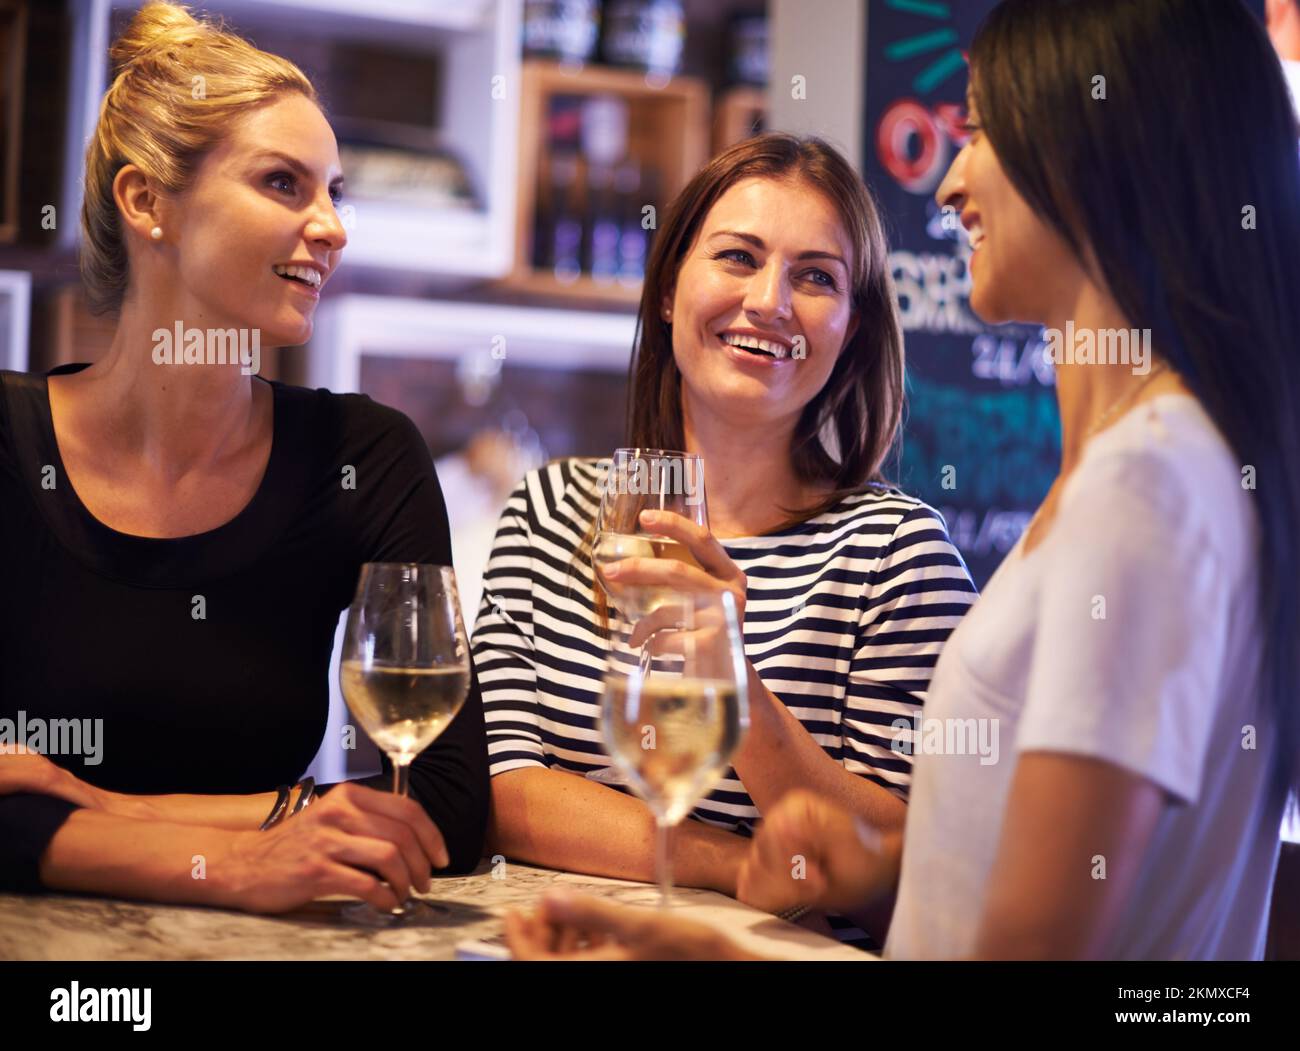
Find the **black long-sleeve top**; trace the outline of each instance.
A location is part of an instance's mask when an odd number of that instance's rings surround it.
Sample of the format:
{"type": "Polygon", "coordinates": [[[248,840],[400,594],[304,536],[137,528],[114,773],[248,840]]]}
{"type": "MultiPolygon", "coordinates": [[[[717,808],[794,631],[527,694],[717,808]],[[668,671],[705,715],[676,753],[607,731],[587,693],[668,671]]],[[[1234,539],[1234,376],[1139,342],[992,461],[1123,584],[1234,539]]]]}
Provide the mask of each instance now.
{"type": "MultiPolygon", "coordinates": [[[[253,499],[235,518],[211,531],[175,539],[144,538],[116,532],[92,516],[67,480],[55,438],[45,376],[0,371],[0,742],[43,725],[48,757],[98,787],[133,794],[241,794],[266,792],[301,778],[322,743],[329,707],[328,673],[338,615],[350,603],[363,562],[452,563],[445,502],[425,442],[408,417],[369,398],[272,383],[274,426],[269,464],[253,499]],[[102,721],[96,741],[99,756],[51,754],[51,744],[69,745],[71,724],[60,724],[61,742],[52,742],[55,720],[102,721]]],[[[413,764],[409,788],[445,837],[453,873],[472,870],[482,853],[489,799],[484,719],[475,679],[459,716],[413,764]]],[[[38,890],[40,857],[75,805],[48,796],[23,793],[0,796],[0,890],[38,890]]],[[[392,769],[385,756],[383,772],[365,783],[390,790],[392,769]]],[[[80,371],[86,364],[59,366],[52,374],[80,371]]]]}

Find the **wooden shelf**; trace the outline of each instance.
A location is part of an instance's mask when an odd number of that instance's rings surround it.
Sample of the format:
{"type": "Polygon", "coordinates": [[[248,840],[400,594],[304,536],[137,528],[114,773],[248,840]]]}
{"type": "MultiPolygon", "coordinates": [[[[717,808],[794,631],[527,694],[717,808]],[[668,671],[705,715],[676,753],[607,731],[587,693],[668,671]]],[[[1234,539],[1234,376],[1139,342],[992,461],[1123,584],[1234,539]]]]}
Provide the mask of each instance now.
{"type": "Polygon", "coordinates": [[[552,273],[529,268],[513,273],[495,284],[497,288],[519,294],[545,298],[568,303],[589,302],[634,307],[639,304],[642,292],[642,282],[631,285],[616,282],[598,282],[586,273],[571,281],[563,281],[552,273]]]}
{"type": "Polygon", "coordinates": [[[570,283],[532,267],[534,222],[539,174],[544,170],[544,134],[549,101],[556,95],[592,96],[610,94],[624,99],[629,107],[628,155],[653,164],[662,179],[659,192],[663,205],[672,200],[709,157],[709,87],[700,79],[678,76],[659,86],[639,72],[597,66],[567,67],[551,61],[527,60],[522,63],[514,269],[495,286],[504,290],[552,298],[559,302],[590,301],[633,306],[640,301],[641,285],[598,283],[585,274],[570,283]]]}

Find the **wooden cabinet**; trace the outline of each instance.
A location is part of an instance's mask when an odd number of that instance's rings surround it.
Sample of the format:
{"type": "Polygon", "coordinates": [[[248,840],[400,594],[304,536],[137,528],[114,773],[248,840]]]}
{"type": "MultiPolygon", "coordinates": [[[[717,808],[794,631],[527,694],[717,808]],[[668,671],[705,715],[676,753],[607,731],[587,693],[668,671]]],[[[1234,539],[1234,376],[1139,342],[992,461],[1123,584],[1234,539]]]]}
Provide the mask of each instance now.
{"type": "Polygon", "coordinates": [[[709,87],[699,79],[677,76],[659,87],[639,72],[590,66],[575,70],[547,61],[529,60],[523,64],[518,156],[514,267],[502,288],[536,295],[634,305],[640,298],[640,282],[611,281],[603,283],[584,273],[569,281],[534,266],[536,221],[540,192],[549,184],[555,159],[547,144],[548,112],[554,98],[567,96],[585,99],[611,95],[627,107],[626,157],[643,170],[656,173],[654,200],[657,215],[709,158],[709,87]]]}

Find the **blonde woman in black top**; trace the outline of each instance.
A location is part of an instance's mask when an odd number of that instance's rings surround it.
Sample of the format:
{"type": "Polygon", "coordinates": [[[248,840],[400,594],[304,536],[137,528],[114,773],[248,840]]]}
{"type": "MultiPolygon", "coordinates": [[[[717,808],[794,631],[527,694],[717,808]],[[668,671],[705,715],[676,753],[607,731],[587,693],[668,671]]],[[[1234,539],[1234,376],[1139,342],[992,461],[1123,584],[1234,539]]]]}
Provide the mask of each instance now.
{"type": "Polygon", "coordinates": [[[279,801],[277,786],[300,778],[320,746],[328,712],[328,672],[335,626],[365,561],[452,563],[444,502],[426,445],[407,417],[362,397],[296,388],[257,379],[254,349],[305,343],[322,286],[338,265],[347,237],[335,208],[341,184],[337,145],[310,83],[295,66],[166,4],[146,4],[112,50],[116,73],[88,151],[83,219],[83,274],[93,304],[118,316],[108,356],[39,376],[0,373],[0,539],[6,600],[0,608],[0,877],[0,889],[59,889],[267,911],[288,909],[328,893],[350,894],[386,909],[428,884],[432,869],[468,871],[480,857],[489,801],[483,723],[476,684],[458,718],[412,767],[410,800],[393,796],[385,779],[323,788],[323,798],[264,832],[257,831],[279,801]],[[241,332],[246,356],[233,364],[167,364],[166,334],[241,332]],[[76,726],[82,756],[16,754],[24,744],[55,752],[31,733],[76,726]]]}

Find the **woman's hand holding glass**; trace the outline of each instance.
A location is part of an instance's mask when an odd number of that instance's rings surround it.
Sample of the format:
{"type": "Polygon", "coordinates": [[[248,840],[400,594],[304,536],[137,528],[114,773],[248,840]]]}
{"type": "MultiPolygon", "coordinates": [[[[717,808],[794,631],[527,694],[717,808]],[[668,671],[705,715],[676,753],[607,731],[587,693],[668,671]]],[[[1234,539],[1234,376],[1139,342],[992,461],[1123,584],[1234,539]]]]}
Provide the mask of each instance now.
{"type": "MultiPolygon", "coordinates": [[[[640,513],[639,522],[642,528],[678,543],[693,557],[695,565],[675,558],[629,557],[607,564],[602,571],[613,586],[630,591],[643,590],[669,594],[707,590],[731,592],[738,620],[743,625],[747,583],[746,578],[708,528],[670,511],[645,510],[640,513]]],[[[655,631],[671,625],[676,616],[671,608],[659,608],[637,620],[630,641],[632,645],[643,645],[655,631]]]]}
{"type": "Polygon", "coordinates": [[[420,805],[413,800],[352,783],[340,784],[308,807],[265,832],[211,826],[178,802],[173,807],[150,805],[149,798],[106,791],[84,782],[40,753],[17,746],[0,746],[0,795],[28,792],[60,798],[89,810],[133,820],[152,820],[177,825],[194,825],[191,841],[197,836],[206,846],[205,887],[212,893],[208,903],[258,913],[275,913],[301,907],[322,896],[343,895],[359,898],[384,911],[398,907],[408,893],[428,891],[432,869],[445,867],[450,863],[443,836],[420,805]]]}
{"type": "MultiPolygon", "coordinates": [[[[365,563],[346,623],[340,666],[340,682],[345,701],[354,717],[389,757],[393,766],[394,795],[405,800],[408,794],[409,770],[416,757],[446,730],[465,702],[471,679],[469,651],[454,571],[448,566],[408,563],[365,563]]],[[[399,908],[380,913],[365,903],[344,911],[346,920],[368,926],[431,924],[450,910],[413,899],[403,899],[399,908]]],[[[402,886],[408,888],[414,885],[409,879],[402,886]]]]}
{"type": "Polygon", "coordinates": [[[654,516],[645,517],[642,512],[672,513],[708,531],[708,518],[702,458],[696,454],[648,448],[616,448],[603,484],[592,549],[592,562],[595,579],[612,603],[629,623],[644,619],[672,597],[674,588],[639,583],[608,571],[610,567],[632,560],[694,564],[693,552],[675,537],[656,530],[654,516]]]}
{"type": "Polygon", "coordinates": [[[411,892],[428,892],[433,868],[447,867],[449,859],[444,839],[421,805],[410,798],[352,783],[341,783],[300,812],[268,830],[226,834],[226,849],[208,862],[208,878],[217,880],[219,903],[257,913],[276,913],[299,907],[323,896],[340,895],[358,898],[384,914],[400,907],[411,892]]]}
{"type": "MultiPolygon", "coordinates": [[[[880,833],[854,814],[813,793],[801,790],[786,794],[761,823],[740,876],[739,900],[768,912],[779,912],[799,903],[836,911],[855,911],[895,889],[903,839],[901,832],[880,833]]],[[[506,925],[507,940],[517,960],[729,960],[758,959],[709,926],[661,912],[654,913],[585,896],[553,893],[546,896],[531,914],[509,913],[506,925]]]]}

